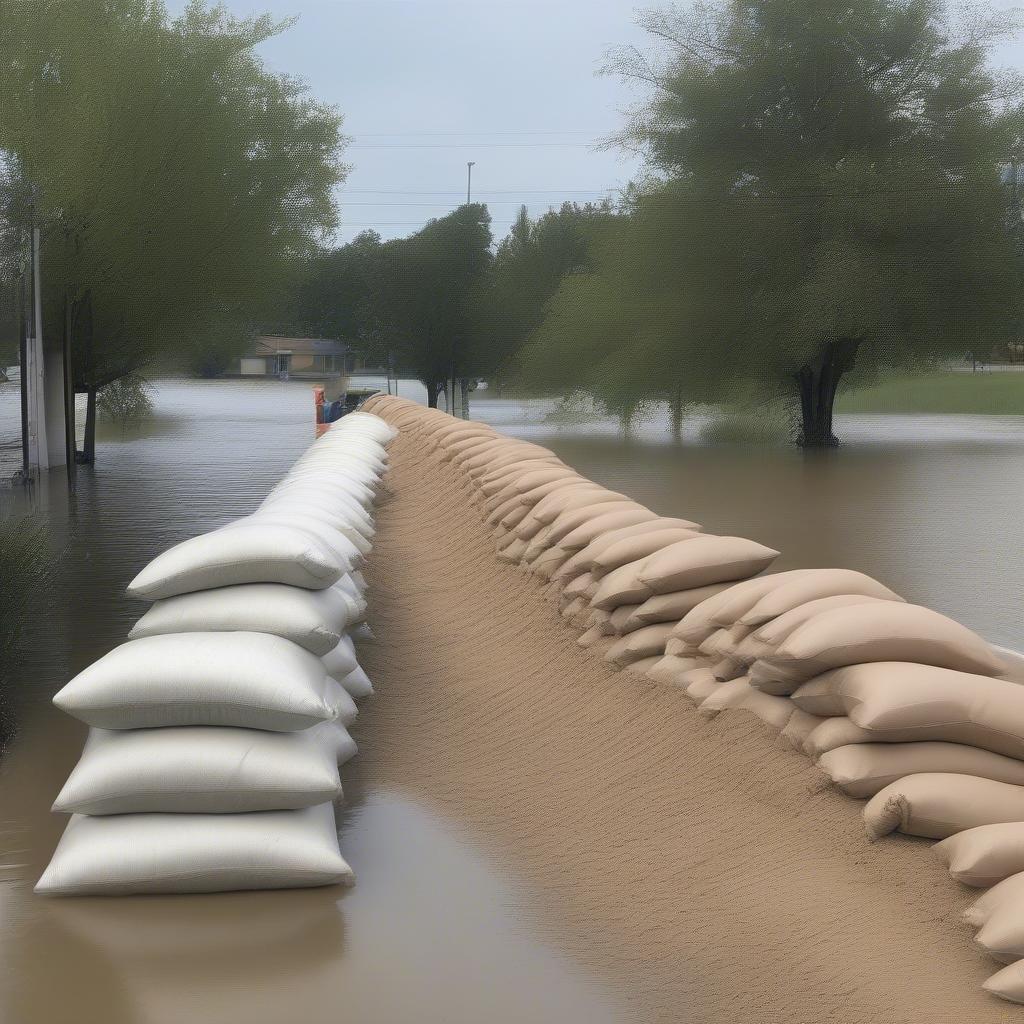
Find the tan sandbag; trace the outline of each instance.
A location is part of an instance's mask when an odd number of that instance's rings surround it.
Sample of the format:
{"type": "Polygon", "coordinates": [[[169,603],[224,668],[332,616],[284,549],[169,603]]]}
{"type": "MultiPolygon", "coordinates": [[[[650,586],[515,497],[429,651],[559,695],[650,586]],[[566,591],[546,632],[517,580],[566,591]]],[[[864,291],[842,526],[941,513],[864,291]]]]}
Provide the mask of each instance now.
{"type": "MultiPolygon", "coordinates": [[[[634,513],[644,517],[653,518],[654,513],[628,498],[617,501],[588,506],[562,512],[550,525],[550,530],[547,536],[548,546],[560,546],[577,528],[591,523],[599,518],[606,519],[609,515],[619,513],[634,513]]],[[[643,521],[634,518],[632,522],[643,521]]],[[[628,525],[624,522],[619,525],[628,525]]],[[[572,551],[567,551],[567,555],[572,551]]]]}
{"type": "Polygon", "coordinates": [[[979,825],[1022,820],[1024,816],[1024,788],[987,779],[948,773],[927,773],[908,776],[884,788],[873,797],[864,808],[864,821],[869,838],[876,839],[896,830],[912,835],[940,839],[979,825]]]}
{"type": "Polygon", "coordinates": [[[612,511],[594,517],[568,533],[558,541],[558,546],[566,551],[575,553],[581,550],[601,535],[626,527],[645,524],[651,522],[657,518],[656,514],[638,505],[638,507],[612,511]]]}
{"type": "MultiPolygon", "coordinates": [[[[811,731],[804,741],[803,750],[808,757],[816,760],[830,750],[850,744],[881,742],[886,740],[876,732],[869,732],[855,725],[846,716],[825,718],[822,723],[811,731]]],[[[907,742],[907,738],[900,738],[897,742],[907,742]]]]}
{"type": "Polygon", "coordinates": [[[713,665],[712,670],[716,678],[722,682],[729,681],[742,676],[746,675],[746,666],[728,657],[719,660],[713,665]]]}
{"type": "Polygon", "coordinates": [[[767,595],[774,593],[777,589],[814,571],[806,569],[794,569],[758,577],[761,586],[738,588],[722,603],[715,609],[712,619],[718,626],[728,627],[739,621],[746,613],[767,595]]]}
{"type": "Polygon", "coordinates": [[[993,645],[993,650],[1006,667],[1000,677],[1019,683],[1024,683],[1024,653],[1009,648],[993,645]]]}
{"type": "Polygon", "coordinates": [[[589,572],[576,577],[562,592],[563,596],[569,599],[581,596],[585,593],[594,581],[592,576],[589,572]]]}
{"type": "Polygon", "coordinates": [[[589,624],[590,627],[596,628],[601,635],[612,635],[613,631],[610,623],[611,613],[598,609],[591,609],[589,624]]]}
{"type": "Polygon", "coordinates": [[[795,710],[791,702],[787,698],[773,697],[750,688],[750,692],[742,704],[742,709],[750,711],[766,725],[777,731],[783,731],[795,710]]]}
{"type": "Polygon", "coordinates": [[[501,548],[498,552],[498,558],[504,561],[511,562],[517,562],[525,552],[529,542],[524,540],[516,539],[511,543],[501,548]]]}
{"type": "Polygon", "coordinates": [[[698,706],[698,712],[702,717],[711,718],[727,708],[740,706],[752,690],[745,676],[727,683],[718,683],[698,706]]]}
{"type": "Polygon", "coordinates": [[[804,571],[787,579],[783,584],[766,594],[736,620],[745,625],[755,627],[762,625],[804,604],[818,599],[839,595],[862,595],[884,600],[903,602],[904,599],[876,580],[862,573],[847,569],[814,569],[804,571]]]}
{"type": "Polygon", "coordinates": [[[586,631],[578,638],[577,642],[580,646],[587,647],[593,646],[603,639],[605,634],[598,626],[593,626],[586,631]]]}
{"type": "Polygon", "coordinates": [[[1024,872],[1024,820],[985,825],[963,831],[944,840],[934,846],[933,851],[947,867],[951,876],[961,883],[975,887],[991,887],[1013,875],[1024,872]]]}
{"type": "Polygon", "coordinates": [[[641,628],[623,637],[613,644],[605,654],[605,660],[622,665],[628,664],[643,658],[663,655],[665,641],[671,627],[670,624],[657,624],[641,628]]]}
{"type": "Polygon", "coordinates": [[[692,658],[682,658],[666,654],[657,660],[647,672],[647,676],[654,681],[668,685],[680,685],[683,675],[692,669],[702,667],[703,663],[700,659],[692,658]]]}
{"type": "Polygon", "coordinates": [[[585,608],[589,608],[589,602],[586,602],[582,597],[577,597],[571,601],[560,611],[560,615],[564,618],[570,618],[576,615],[585,608]]]}
{"type": "Polygon", "coordinates": [[[1015,961],[987,979],[982,985],[983,989],[990,994],[1013,1003],[1024,1003],[1024,959],[1015,961]]]}
{"type": "Polygon", "coordinates": [[[651,656],[628,663],[622,667],[622,671],[630,674],[647,677],[649,670],[660,660],[660,656],[651,656]]]}
{"type": "Polygon", "coordinates": [[[816,764],[848,795],[855,798],[869,798],[887,786],[907,776],[925,773],[943,773],[971,776],[1024,787],[1024,762],[985,750],[961,744],[942,742],[914,742],[910,743],[875,743],[847,745],[825,752],[816,764]]]}
{"type": "Polygon", "coordinates": [[[1024,958],[1024,921],[1021,916],[1024,909],[1024,901],[1014,901],[1010,904],[995,907],[987,921],[975,937],[976,945],[998,962],[1011,964],[1024,958]]]}
{"type": "Polygon", "coordinates": [[[666,643],[666,654],[669,654],[684,657],[703,657],[700,653],[698,648],[692,646],[679,639],[671,635],[666,643]]]}
{"type": "Polygon", "coordinates": [[[986,891],[963,912],[962,918],[964,923],[974,928],[981,928],[1000,907],[1013,905],[1024,899],[1024,872],[1009,876],[986,891]]]}
{"type": "Polygon", "coordinates": [[[672,545],[704,535],[695,530],[682,528],[668,530],[654,530],[617,541],[597,553],[591,560],[591,571],[596,578],[600,578],[622,565],[644,558],[672,545]]]}
{"type": "Polygon", "coordinates": [[[591,602],[592,607],[611,611],[623,604],[635,605],[651,595],[649,587],[639,579],[645,559],[619,567],[600,579],[598,588],[591,602]]]}
{"type": "Polygon", "coordinates": [[[723,589],[696,605],[677,625],[674,635],[696,647],[708,636],[721,627],[715,620],[716,613],[738,596],[748,595],[751,601],[756,600],[777,585],[777,574],[757,577],[738,582],[725,580],[723,589]]]}
{"type": "MultiPolygon", "coordinates": [[[[884,662],[846,667],[823,676],[816,684],[832,692],[849,721],[859,728],[883,742],[940,741],[966,744],[1024,760],[1024,687],[1002,679],[901,662],[884,662]]],[[[795,694],[794,702],[810,711],[808,704],[795,694]]],[[[816,706],[823,706],[824,698],[819,695],[816,706]]]]}
{"type": "Polygon", "coordinates": [[[783,730],[794,709],[788,700],[767,695],[753,689],[745,677],[741,677],[718,685],[698,707],[698,713],[705,717],[713,717],[722,711],[731,710],[740,710],[749,711],[770,727],[777,730],[783,730]]]}
{"type": "Polygon", "coordinates": [[[714,677],[710,667],[699,667],[684,673],[679,680],[679,686],[693,702],[699,705],[716,689],[721,685],[714,677]]]}
{"type": "Polygon", "coordinates": [[[804,745],[807,738],[825,720],[794,707],[793,711],[780,735],[780,744],[804,754],[804,745]]]}
{"type": "Polygon", "coordinates": [[[649,586],[651,593],[664,593],[733,580],[746,579],[764,570],[779,555],[777,551],[745,538],[708,535],[700,536],[679,542],[661,550],[646,560],[640,578],[649,586]]]}
{"type": "Polygon", "coordinates": [[[758,660],[751,668],[751,683],[770,693],[788,694],[800,683],[831,668],[867,662],[896,661],[911,662],[989,676],[998,675],[1005,667],[983,639],[955,621],[924,607],[897,602],[883,601],[830,610],[817,615],[793,632],[772,655],[758,660]]]}
{"type": "Polygon", "coordinates": [[[588,481],[579,485],[559,490],[548,496],[535,506],[533,514],[541,525],[549,525],[562,515],[570,511],[586,507],[591,508],[600,505],[630,501],[625,495],[605,489],[588,481]]]}
{"type": "Polygon", "coordinates": [[[875,602],[881,599],[853,593],[853,595],[834,595],[805,603],[752,630],[738,645],[733,656],[749,665],[760,658],[771,655],[779,645],[798,628],[819,613],[829,610],[859,604],[875,602]]]}
{"type": "Polygon", "coordinates": [[[749,627],[745,627],[739,624],[734,624],[727,627],[722,627],[705,640],[698,648],[701,652],[711,657],[720,658],[732,655],[738,645],[749,633],[749,627]]]}
{"type": "Polygon", "coordinates": [[[703,587],[671,592],[650,597],[639,606],[635,614],[638,624],[644,625],[660,622],[678,622],[688,613],[704,601],[719,594],[733,584],[727,583],[719,583],[703,587]]]}
{"type": "MultiPolygon", "coordinates": [[[[627,627],[638,604],[618,606],[609,616],[608,621],[612,633],[622,636],[635,630],[627,627]]],[[[600,611],[598,608],[594,611],[600,611]]]]}

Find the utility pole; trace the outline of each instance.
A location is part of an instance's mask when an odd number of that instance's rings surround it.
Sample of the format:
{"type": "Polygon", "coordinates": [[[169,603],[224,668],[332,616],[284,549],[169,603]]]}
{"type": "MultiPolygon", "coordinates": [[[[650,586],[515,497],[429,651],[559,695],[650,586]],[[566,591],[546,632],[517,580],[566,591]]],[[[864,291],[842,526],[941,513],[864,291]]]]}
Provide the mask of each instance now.
{"type": "Polygon", "coordinates": [[[467,198],[466,202],[469,206],[471,202],[471,187],[472,169],[475,164],[475,161],[467,161],[467,198]]]}

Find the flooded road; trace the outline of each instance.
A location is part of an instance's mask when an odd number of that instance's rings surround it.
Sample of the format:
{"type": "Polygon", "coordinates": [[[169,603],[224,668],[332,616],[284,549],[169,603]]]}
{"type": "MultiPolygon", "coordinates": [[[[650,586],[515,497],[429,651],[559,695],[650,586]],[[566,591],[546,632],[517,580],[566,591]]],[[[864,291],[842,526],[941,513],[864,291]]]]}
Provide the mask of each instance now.
{"type": "MultiPolygon", "coordinates": [[[[0,1020],[5,1024],[92,1022],[311,1022],[628,1022],[632,1019],[612,982],[563,954],[535,917],[536,902],[511,865],[494,860],[464,824],[364,776],[360,755],[343,770],[346,804],[339,819],[343,852],[358,873],[356,889],[177,898],[40,900],[30,892],[64,825],[48,808],[78,755],[84,729],[53,710],[49,698],[71,676],[121,641],[145,606],[124,597],[123,588],[139,567],[165,547],[251,511],[312,439],[311,391],[305,383],[163,382],[156,388],[156,417],[136,432],[100,443],[97,468],[79,470],[76,496],[69,503],[59,476],[28,512],[48,523],[52,550],[61,556],[47,610],[33,626],[29,655],[5,701],[16,735],[0,764],[0,1020]]],[[[669,445],[656,423],[625,444],[604,420],[558,429],[545,419],[550,404],[478,397],[472,415],[548,445],[582,472],[667,514],[697,519],[713,532],[746,534],[782,550],[779,567],[833,565],[863,569],[914,599],[954,616],[998,643],[1024,648],[1020,590],[1024,566],[1024,420],[1009,418],[849,417],[838,424],[850,443],[840,452],[806,455],[786,447],[669,445]]],[[[384,740],[356,724],[353,734],[365,751],[384,740]]]]}

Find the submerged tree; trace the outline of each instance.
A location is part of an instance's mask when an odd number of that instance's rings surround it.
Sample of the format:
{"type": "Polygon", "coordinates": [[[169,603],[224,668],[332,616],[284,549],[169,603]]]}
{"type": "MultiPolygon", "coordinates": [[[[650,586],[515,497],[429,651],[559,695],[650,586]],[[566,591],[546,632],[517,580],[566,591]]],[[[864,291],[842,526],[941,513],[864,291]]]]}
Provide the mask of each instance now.
{"type": "MultiPolygon", "coordinates": [[[[310,99],[300,82],[268,72],[254,50],[284,27],[265,17],[239,21],[196,0],[173,22],[156,0],[0,0],[0,144],[32,198],[31,215],[43,232],[44,332],[70,333],[75,389],[88,395],[91,427],[98,391],[168,351],[187,358],[243,343],[249,324],[260,319],[287,279],[290,266],[336,225],[333,189],[343,178],[339,115],[310,99]]],[[[85,462],[94,459],[92,430],[86,436],[85,462]]]]}
{"type": "Polygon", "coordinates": [[[838,386],[865,353],[876,363],[913,363],[967,350],[980,336],[996,343],[1019,316],[1020,258],[1006,223],[1007,201],[999,167],[1017,151],[1023,121],[1014,83],[988,69],[986,56],[1010,25],[990,20],[954,29],[940,0],[722,0],[697,4],[692,12],[647,13],[643,23],[664,45],[664,57],[654,62],[633,51],[618,55],[613,69],[647,83],[653,93],[622,137],[649,155],[651,178],[636,194],[629,222],[606,249],[592,286],[568,280],[543,331],[551,345],[560,343],[554,325],[572,323],[572,336],[624,332],[618,349],[609,337],[608,351],[627,366],[645,358],[649,365],[636,377],[639,398],[659,393],[667,367],[682,399],[722,393],[751,381],[799,398],[804,446],[835,445],[831,414],[838,386]],[[617,284],[621,299],[617,311],[602,299],[617,284]]]}

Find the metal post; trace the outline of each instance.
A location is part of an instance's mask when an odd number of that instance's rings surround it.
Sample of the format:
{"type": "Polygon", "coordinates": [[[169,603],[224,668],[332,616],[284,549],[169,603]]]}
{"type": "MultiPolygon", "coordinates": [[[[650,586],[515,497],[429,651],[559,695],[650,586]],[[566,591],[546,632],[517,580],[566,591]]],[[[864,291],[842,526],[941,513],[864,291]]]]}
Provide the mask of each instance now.
{"type": "Polygon", "coordinates": [[[471,184],[472,168],[475,164],[475,161],[467,161],[467,198],[466,202],[469,206],[471,202],[471,184]]]}

